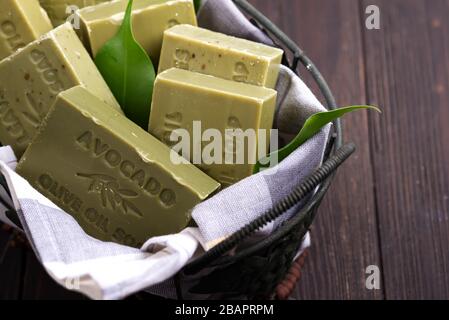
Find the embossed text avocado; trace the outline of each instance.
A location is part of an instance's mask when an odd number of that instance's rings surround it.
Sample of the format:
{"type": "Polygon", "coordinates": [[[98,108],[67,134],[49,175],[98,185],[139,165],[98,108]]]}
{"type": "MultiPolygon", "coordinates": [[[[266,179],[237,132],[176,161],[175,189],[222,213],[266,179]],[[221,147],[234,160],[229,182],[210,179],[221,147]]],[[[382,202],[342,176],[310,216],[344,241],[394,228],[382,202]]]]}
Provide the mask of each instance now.
{"type": "Polygon", "coordinates": [[[100,240],[111,241],[139,248],[149,237],[176,233],[186,227],[190,219],[189,211],[197,204],[219,189],[220,185],[187,161],[182,159],[161,142],[81,87],[75,87],[60,94],[30,146],[26,151],[17,168],[17,172],[29,181],[36,189],[74,217],[87,233],[100,240]]]}

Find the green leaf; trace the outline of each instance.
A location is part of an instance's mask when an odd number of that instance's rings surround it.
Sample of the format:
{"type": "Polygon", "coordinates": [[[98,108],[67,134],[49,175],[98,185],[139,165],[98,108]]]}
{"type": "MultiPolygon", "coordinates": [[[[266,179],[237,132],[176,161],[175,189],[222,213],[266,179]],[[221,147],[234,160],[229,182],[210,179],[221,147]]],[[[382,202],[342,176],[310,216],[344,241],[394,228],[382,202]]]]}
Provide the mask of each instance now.
{"type": "Polygon", "coordinates": [[[127,7],[125,16],[121,26],[115,37],[110,40],[103,46],[94,59],[95,63],[127,117],[147,131],[148,126],[155,75],[155,70],[152,62],[148,55],[133,36],[131,19],[133,0],[130,0],[127,7]]]}
{"type": "Polygon", "coordinates": [[[346,114],[357,110],[366,109],[370,109],[378,112],[382,112],[377,107],[369,106],[352,106],[319,113],[313,115],[307,119],[302,129],[292,142],[283,148],[270,154],[267,156],[259,160],[254,169],[254,173],[258,173],[263,169],[269,167],[271,162],[270,159],[276,159],[278,163],[285,159],[299,147],[321,130],[325,126],[346,114]]]}
{"type": "Polygon", "coordinates": [[[203,1],[199,0],[194,0],[194,4],[195,10],[197,13],[198,11],[199,10],[201,6],[201,2],[203,1]]]}

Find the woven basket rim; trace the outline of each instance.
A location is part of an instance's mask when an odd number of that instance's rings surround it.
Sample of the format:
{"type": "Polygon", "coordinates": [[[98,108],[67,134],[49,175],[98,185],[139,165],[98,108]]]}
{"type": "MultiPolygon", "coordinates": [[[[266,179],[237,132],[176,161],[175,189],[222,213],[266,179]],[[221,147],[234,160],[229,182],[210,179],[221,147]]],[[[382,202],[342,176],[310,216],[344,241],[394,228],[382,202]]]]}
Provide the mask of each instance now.
{"type": "MultiPolygon", "coordinates": [[[[278,40],[281,45],[290,51],[292,58],[292,62],[286,62],[286,64],[295,74],[299,74],[299,66],[301,63],[312,76],[319,88],[321,93],[326,101],[326,109],[331,110],[337,108],[335,99],[326,81],[310,58],[306,55],[302,49],[281,30],[269,19],[259,11],[246,0],[232,0],[235,5],[254,22],[256,26],[278,40]]],[[[225,264],[233,263],[245,258],[262,249],[269,246],[283,237],[293,230],[307,218],[308,213],[311,213],[308,223],[308,227],[313,221],[315,212],[329,188],[333,179],[333,174],[321,184],[315,193],[307,202],[297,215],[297,217],[287,221],[284,225],[261,241],[253,245],[239,251],[237,255],[230,257],[225,257],[221,262],[225,264]]],[[[342,129],[341,120],[337,119],[333,124],[333,133],[331,133],[326,149],[324,161],[334,154],[343,144],[342,129]]],[[[206,252],[186,265],[183,270],[188,270],[188,273],[194,273],[208,266],[212,259],[206,252]]]]}

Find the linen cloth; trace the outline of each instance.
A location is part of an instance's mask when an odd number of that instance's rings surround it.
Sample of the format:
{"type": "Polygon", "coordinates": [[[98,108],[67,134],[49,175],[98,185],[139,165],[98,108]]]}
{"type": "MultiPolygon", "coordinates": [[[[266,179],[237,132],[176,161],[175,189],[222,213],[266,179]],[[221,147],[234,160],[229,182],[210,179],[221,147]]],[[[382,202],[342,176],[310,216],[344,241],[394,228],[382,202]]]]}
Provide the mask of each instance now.
{"type": "MultiPolygon", "coordinates": [[[[250,177],[222,191],[210,199],[194,207],[192,215],[199,228],[187,228],[178,234],[150,239],[139,249],[99,241],[85,234],[73,218],[36,191],[22,178],[14,172],[16,160],[10,147],[0,148],[0,171],[5,176],[11,194],[12,202],[17,211],[24,231],[41,263],[54,280],[68,289],[78,291],[94,299],[120,299],[146,288],[153,293],[172,298],[176,296],[172,277],[182,269],[195,254],[200,254],[262,214],[287,195],[321,164],[330,129],[328,125],[277,166],[250,177]]],[[[303,82],[286,67],[282,67],[277,87],[278,97],[275,126],[279,131],[281,143],[285,143],[298,132],[309,115],[326,110],[303,82]]],[[[230,0],[208,0],[199,12],[199,23],[202,27],[270,44],[271,40],[245,18],[230,0]]],[[[300,208],[296,207],[255,235],[252,240],[270,233],[300,208]]],[[[1,212],[0,219],[9,224],[14,224],[1,212]]],[[[307,235],[301,249],[305,249],[311,242],[307,235]]]]}

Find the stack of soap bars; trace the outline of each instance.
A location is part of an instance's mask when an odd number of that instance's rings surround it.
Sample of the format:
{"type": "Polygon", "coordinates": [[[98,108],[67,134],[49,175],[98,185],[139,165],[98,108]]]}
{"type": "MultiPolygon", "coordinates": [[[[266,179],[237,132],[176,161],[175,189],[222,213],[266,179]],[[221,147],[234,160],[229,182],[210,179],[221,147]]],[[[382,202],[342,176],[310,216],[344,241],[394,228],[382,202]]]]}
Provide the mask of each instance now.
{"type": "MultiPolygon", "coordinates": [[[[224,137],[229,129],[264,131],[266,141],[273,124],[276,101],[275,86],[283,53],[280,49],[198,28],[192,0],[135,0],[132,14],[134,35],[159,69],[154,86],[153,100],[147,104],[151,111],[147,132],[124,116],[119,105],[93,62],[95,55],[118,31],[127,6],[128,0],[104,1],[0,0],[0,140],[3,145],[10,145],[20,160],[17,170],[34,188],[75,218],[87,233],[98,239],[139,247],[150,237],[178,232],[189,225],[191,209],[221,189],[231,185],[252,174],[255,158],[261,149],[267,152],[267,143],[260,144],[261,136],[244,144],[245,161],[241,163],[195,161],[203,143],[192,139],[199,123],[200,136],[209,129],[224,137]],[[189,134],[188,155],[172,150],[174,144],[171,138],[178,128],[189,134]],[[65,19],[79,21],[78,29],[65,19]]],[[[236,148],[229,150],[227,138],[220,142],[224,154],[214,156],[236,156],[236,148]]]]}

